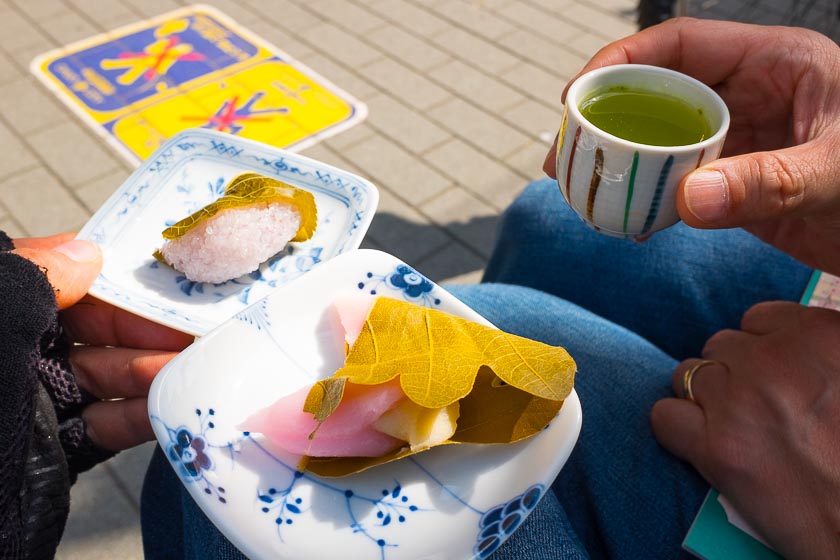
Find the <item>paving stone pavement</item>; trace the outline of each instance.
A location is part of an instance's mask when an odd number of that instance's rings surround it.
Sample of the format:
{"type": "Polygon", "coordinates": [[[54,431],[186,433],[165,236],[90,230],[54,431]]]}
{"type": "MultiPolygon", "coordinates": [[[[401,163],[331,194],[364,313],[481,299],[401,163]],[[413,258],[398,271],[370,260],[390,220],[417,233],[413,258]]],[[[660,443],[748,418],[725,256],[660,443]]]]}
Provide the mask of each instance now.
{"type": "MultiPolygon", "coordinates": [[[[636,30],[634,0],[205,0],[245,27],[301,61],[369,105],[368,120],[303,152],[307,155],[367,177],[381,189],[380,205],[364,244],[399,256],[435,281],[477,282],[492,246],[494,229],[500,212],[529,181],[542,176],[542,161],[561,120],[560,94],[567,81],[600,46],[636,30]]],[[[180,0],[0,0],[0,150],[0,228],[13,236],[34,236],[78,229],[133,169],[50,94],[28,71],[30,60],[48,50],[187,5],[180,0]]],[[[139,530],[139,488],[154,443],[129,451],[83,475],[72,491],[72,511],[58,559],[143,558],[139,530]]]]}

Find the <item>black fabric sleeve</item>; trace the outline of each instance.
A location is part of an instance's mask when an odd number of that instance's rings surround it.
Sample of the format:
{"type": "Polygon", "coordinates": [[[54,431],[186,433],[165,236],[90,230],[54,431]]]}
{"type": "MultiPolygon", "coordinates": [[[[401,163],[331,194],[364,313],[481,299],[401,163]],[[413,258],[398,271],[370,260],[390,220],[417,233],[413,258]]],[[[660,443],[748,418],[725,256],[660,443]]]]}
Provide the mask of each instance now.
{"type": "Polygon", "coordinates": [[[10,251],[14,248],[12,240],[4,231],[0,231],[0,251],[10,251]]]}
{"type": "Polygon", "coordinates": [[[0,559],[53,558],[68,515],[70,480],[68,466],[59,442],[57,418],[48,396],[37,379],[35,363],[39,358],[41,337],[55,324],[57,313],[55,297],[44,273],[33,263],[7,251],[11,248],[11,241],[4,233],[0,240],[0,273],[0,406],[0,559]]]}
{"type": "Polygon", "coordinates": [[[69,510],[69,491],[78,474],[113,456],[113,452],[97,447],[87,436],[81,410],[96,399],[78,387],[69,360],[71,345],[60,324],[55,296],[44,271],[30,261],[10,252],[14,247],[11,239],[0,230],[0,560],[53,558],[64,528],[69,510]]]}

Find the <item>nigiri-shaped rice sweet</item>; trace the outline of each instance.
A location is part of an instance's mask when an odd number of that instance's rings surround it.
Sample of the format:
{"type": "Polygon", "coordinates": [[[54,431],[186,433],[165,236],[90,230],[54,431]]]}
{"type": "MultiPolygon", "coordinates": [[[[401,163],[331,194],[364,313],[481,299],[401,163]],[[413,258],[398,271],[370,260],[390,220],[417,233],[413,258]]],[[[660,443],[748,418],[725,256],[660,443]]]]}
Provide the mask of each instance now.
{"type": "Polygon", "coordinates": [[[374,422],[401,400],[407,399],[396,381],[376,386],[369,386],[349,384],[345,387],[344,396],[341,403],[332,415],[319,426],[313,415],[302,411],[311,386],[307,386],[249,417],[240,427],[244,431],[261,433],[272,442],[288,452],[313,457],[374,457],[383,455],[402,446],[405,442],[375,429],[374,422]]]}
{"type": "Polygon", "coordinates": [[[279,252],[291,241],[305,241],[312,236],[318,220],[313,194],[274,179],[253,173],[246,173],[233,178],[222,197],[163,231],[163,236],[166,240],[155,256],[184,274],[190,281],[220,283],[256,270],[260,264],[279,252]]]}

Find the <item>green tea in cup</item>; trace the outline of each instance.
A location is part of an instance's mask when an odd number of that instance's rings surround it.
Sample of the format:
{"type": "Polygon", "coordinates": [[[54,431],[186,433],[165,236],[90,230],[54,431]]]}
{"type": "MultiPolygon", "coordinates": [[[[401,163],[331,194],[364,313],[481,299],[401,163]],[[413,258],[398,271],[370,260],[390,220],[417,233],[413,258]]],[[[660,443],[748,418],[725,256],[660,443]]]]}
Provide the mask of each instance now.
{"type": "Polygon", "coordinates": [[[563,197],[584,222],[599,232],[618,237],[633,238],[644,237],[678,222],[677,193],[682,179],[689,173],[719,156],[729,125],[729,112],[724,102],[714,90],[692,77],[666,68],[634,64],[620,64],[599,68],[582,74],[569,86],[561,128],[558,136],[555,167],[558,186],[563,197]]]}
{"type": "Polygon", "coordinates": [[[579,105],[580,111],[584,118],[603,131],[623,139],[642,144],[658,146],[682,146],[694,144],[710,137],[712,133],[711,127],[705,116],[702,108],[694,107],[679,98],[663,93],[632,87],[618,85],[598,89],[587,96],[579,105]]]}

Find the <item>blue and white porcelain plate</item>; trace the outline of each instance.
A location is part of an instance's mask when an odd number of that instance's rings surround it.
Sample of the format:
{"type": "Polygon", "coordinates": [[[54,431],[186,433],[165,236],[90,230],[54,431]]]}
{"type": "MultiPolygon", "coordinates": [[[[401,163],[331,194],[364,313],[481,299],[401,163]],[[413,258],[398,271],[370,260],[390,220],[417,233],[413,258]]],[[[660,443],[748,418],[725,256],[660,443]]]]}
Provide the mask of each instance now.
{"type": "Polygon", "coordinates": [[[420,558],[455,560],[489,557],[523,522],[552,483],[571,452],[579,434],[582,409],[574,391],[549,426],[533,438],[512,444],[443,446],[346,477],[322,478],[295,470],[297,461],[258,435],[236,429],[245,418],[283,396],[333,374],[344,363],[344,334],[331,302],[344,293],[401,298],[488,325],[486,320],[402,261],[383,252],[359,249],[336,257],[278,289],[201,338],[172,361],[158,374],[149,395],[149,411],[155,435],[180,479],[210,520],[247,556],[254,559],[414,560],[420,558]]]}
{"type": "Polygon", "coordinates": [[[206,129],[191,129],[175,135],[145,161],[106,202],[80,231],[79,237],[99,242],[105,254],[104,268],[90,291],[94,296],[139,315],[194,335],[202,335],[284,283],[337,255],[358,248],[372,220],[378,201],[378,192],[375,186],[361,177],[300,155],[254,141],[206,129]],[[278,179],[313,193],[318,213],[317,228],[312,238],[303,243],[291,243],[284,251],[268,260],[255,272],[221,284],[197,283],[187,280],[184,275],[156,261],[152,254],[163,242],[161,232],[167,227],[220,197],[230,179],[248,170],[278,179]]]}

